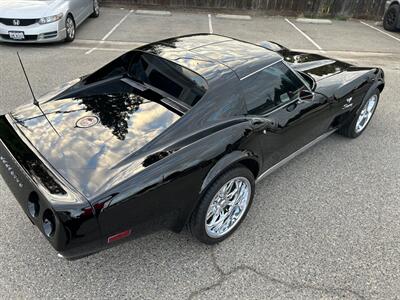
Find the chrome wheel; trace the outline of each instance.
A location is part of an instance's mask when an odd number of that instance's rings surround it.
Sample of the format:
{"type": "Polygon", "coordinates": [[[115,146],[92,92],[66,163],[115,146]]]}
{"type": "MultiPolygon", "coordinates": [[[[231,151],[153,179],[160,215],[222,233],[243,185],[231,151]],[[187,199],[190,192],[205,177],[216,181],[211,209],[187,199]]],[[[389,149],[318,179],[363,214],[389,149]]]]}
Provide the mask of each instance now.
{"type": "Polygon", "coordinates": [[[378,100],[378,96],[377,95],[373,95],[366,103],[363,108],[357,120],[355,128],[355,133],[359,133],[364,130],[371,118],[374,112],[378,100]]]}
{"type": "Polygon", "coordinates": [[[206,214],[205,227],[208,236],[212,238],[219,238],[225,235],[232,230],[236,226],[243,216],[249,204],[251,196],[251,192],[252,187],[249,180],[244,177],[236,177],[224,184],[211,201],[206,214]]]}
{"type": "Polygon", "coordinates": [[[66,29],[67,35],[70,40],[74,39],[75,35],[75,26],[74,22],[71,17],[68,17],[66,21],[66,29]]]}

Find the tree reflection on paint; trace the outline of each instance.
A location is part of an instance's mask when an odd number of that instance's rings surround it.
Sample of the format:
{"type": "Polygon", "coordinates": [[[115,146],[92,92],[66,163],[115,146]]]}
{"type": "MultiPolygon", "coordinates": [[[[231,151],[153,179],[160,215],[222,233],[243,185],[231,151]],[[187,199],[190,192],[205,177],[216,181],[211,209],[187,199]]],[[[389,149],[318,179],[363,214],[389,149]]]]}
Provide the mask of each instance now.
{"type": "Polygon", "coordinates": [[[129,122],[130,116],[138,110],[140,106],[144,102],[142,97],[131,94],[123,94],[117,95],[114,94],[110,95],[102,95],[90,96],[78,99],[77,100],[86,107],[86,111],[91,112],[99,117],[101,124],[111,129],[113,134],[120,140],[124,140],[128,132],[129,122]]]}

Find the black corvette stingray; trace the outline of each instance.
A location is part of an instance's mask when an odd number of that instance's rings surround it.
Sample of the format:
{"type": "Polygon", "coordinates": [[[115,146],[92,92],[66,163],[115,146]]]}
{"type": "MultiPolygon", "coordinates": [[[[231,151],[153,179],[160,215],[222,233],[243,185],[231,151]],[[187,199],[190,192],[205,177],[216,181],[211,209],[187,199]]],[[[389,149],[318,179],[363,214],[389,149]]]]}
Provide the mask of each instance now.
{"type": "Polygon", "coordinates": [[[90,254],[129,238],[133,238],[163,227],[179,232],[186,224],[194,236],[202,242],[210,244],[222,241],[236,230],[251,206],[256,182],[307,148],[336,131],[345,136],[355,138],[365,130],[374,113],[384,86],[384,74],[380,68],[362,68],[314,54],[294,52],[274,43],[257,45],[218,35],[199,34],[168,39],[143,46],[125,54],[94,73],[70,83],[44,96],[34,105],[25,105],[0,118],[0,172],[27,215],[62,256],[72,259],[90,254]]]}

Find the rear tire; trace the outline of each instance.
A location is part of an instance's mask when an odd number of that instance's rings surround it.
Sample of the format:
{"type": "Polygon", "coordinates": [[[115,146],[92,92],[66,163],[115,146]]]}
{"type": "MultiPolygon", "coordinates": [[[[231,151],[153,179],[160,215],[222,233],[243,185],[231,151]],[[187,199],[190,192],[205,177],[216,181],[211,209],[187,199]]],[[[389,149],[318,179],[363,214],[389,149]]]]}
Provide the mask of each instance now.
{"type": "Polygon", "coordinates": [[[253,173],[245,167],[241,166],[237,166],[228,170],[217,178],[208,188],[201,200],[197,208],[194,212],[189,223],[189,228],[193,236],[201,242],[208,244],[215,244],[224,240],[232,234],[240,225],[246,216],[253,200],[255,187],[255,182],[253,173]]]}
{"type": "Polygon", "coordinates": [[[71,42],[75,39],[76,31],[76,25],[72,15],[68,15],[65,22],[66,34],[65,42],[71,42]]]}
{"type": "Polygon", "coordinates": [[[95,18],[99,17],[100,13],[100,9],[98,0],[93,0],[93,12],[91,16],[89,17],[94,18],[95,18]]]}
{"type": "Polygon", "coordinates": [[[386,12],[384,16],[383,25],[384,29],[388,30],[389,31],[395,31],[399,29],[397,26],[399,22],[400,14],[400,5],[396,4],[395,4],[391,6],[390,6],[386,12]]]}
{"type": "Polygon", "coordinates": [[[380,93],[379,89],[376,89],[373,94],[369,96],[368,100],[364,102],[359,110],[348,123],[338,130],[338,133],[344,136],[351,138],[356,138],[364,132],[372,118],[376,110],[376,108],[379,102],[380,93]]]}

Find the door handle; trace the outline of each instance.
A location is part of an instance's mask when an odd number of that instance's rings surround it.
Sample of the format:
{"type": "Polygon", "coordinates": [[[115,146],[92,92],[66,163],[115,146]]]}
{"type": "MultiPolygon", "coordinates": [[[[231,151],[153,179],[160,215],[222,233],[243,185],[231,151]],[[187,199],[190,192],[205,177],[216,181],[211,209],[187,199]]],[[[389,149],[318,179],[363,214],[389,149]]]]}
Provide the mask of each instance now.
{"type": "Polygon", "coordinates": [[[261,131],[265,134],[269,131],[273,131],[277,129],[278,128],[278,124],[275,120],[268,118],[256,118],[252,120],[252,124],[255,131],[261,131]]]}

